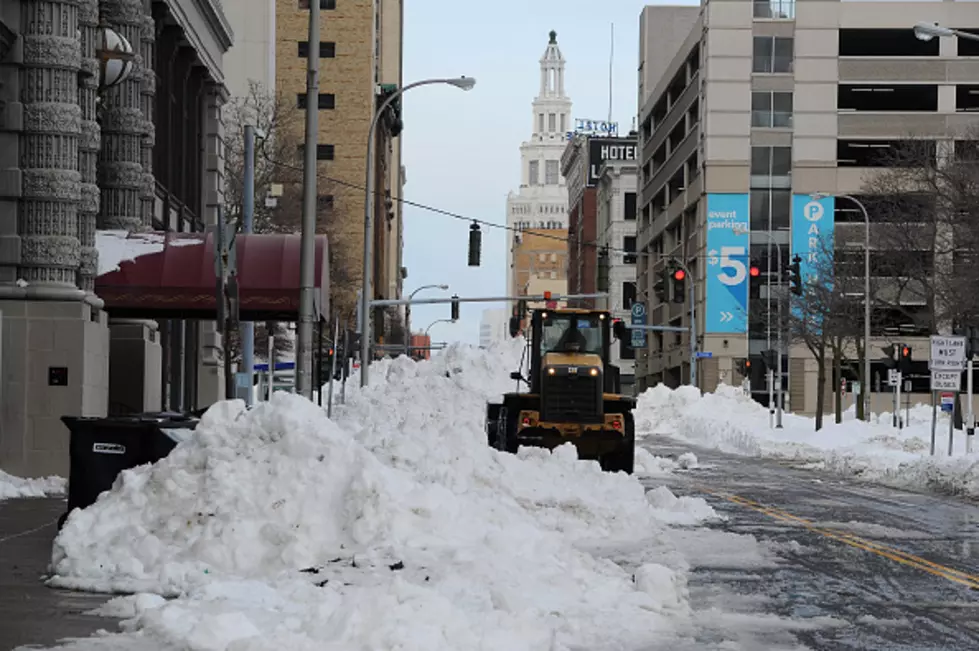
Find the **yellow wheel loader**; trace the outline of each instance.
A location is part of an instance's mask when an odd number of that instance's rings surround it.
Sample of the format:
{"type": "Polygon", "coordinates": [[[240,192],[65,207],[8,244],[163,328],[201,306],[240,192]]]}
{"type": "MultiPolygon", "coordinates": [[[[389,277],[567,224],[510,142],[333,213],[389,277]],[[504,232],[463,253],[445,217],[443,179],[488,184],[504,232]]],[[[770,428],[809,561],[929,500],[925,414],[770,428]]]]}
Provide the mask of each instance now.
{"type": "MultiPolygon", "coordinates": [[[[486,432],[489,446],[515,454],[520,446],[554,448],[569,442],[576,446],[579,458],[598,460],[605,471],[632,473],[634,465],[635,433],[633,412],[636,402],[634,397],[621,394],[619,369],[610,363],[611,333],[620,339],[627,334],[623,323],[617,321],[614,327],[609,312],[564,308],[558,309],[534,310],[531,315],[527,346],[521,362],[521,369],[510,375],[517,383],[516,391],[503,395],[503,402],[487,404],[486,432]],[[520,392],[522,382],[528,391],[520,392]]],[[[514,316],[510,323],[511,337],[520,333],[520,319],[514,316]]]]}

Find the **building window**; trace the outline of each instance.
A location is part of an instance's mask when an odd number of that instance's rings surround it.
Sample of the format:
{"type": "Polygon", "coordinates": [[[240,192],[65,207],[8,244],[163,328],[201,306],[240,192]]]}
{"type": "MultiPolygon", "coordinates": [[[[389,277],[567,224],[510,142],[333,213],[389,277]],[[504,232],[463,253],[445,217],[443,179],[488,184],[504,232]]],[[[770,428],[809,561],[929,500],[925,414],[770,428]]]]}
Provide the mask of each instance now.
{"type": "Polygon", "coordinates": [[[538,126],[537,130],[540,134],[544,132],[544,115],[545,114],[542,113],[538,114],[538,126]]]}
{"type": "MultiPolygon", "coordinates": [[[[334,160],[334,145],[330,144],[317,144],[316,149],[316,156],[317,160],[322,161],[334,160]]],[[[300,157],[304,156],[305,145],[301,143],[298,147],[300,157]]]]}
{"type": "Polygon", "coordinates": [[[556,117],[556,113],[550,113],[548,116],[548,128],[549,132],[555,132],[557,128],[556,117]]]}
{"type": "Polygon", "coordinates": [[[539,161],[529,161],[528,180],[528,185],[533,186],[539,185],[539,161]]]}
{"type": "MultiPolygon", "coordinates": [[[[336,10],[336,0],[319,0],[319,6],[321,10],[336,10]]],[[[310,7],[310,0],[298,0],[299,9],[304,10],[308,10],[310,7]]]]}
{"type": "Polygon", "coordinates": [[[558,161],[554,160],[545,161],[545,185],[558,185],[559,179],[558,161]]]}
{"type": "Polygon", "coordinates": [[[753,127],[772,128],[792,128],[793,96],[791,92],[764,92],[752,92],[752,112],[751,123],[753,127]]]}
{"type": "Polygon", "coordinates": [[[753,73],[793,73],[793,59],[794,39],[785,37],[755,36],[753,42],[753,73]]]}
{"type": "Polygon", "coordinates": [[[567,130],[566,123],[566,115],[562,113],[561,115],[560,113],[560,132],[563,133],[567,130]]]}
{"type": "Polygon", "coordinates": [[[334,208],[334,195],[321,195],[317,197],[317,207],[319,212],[332,212],[334,208]]]}
{"type": "Polygon", "coordinates": [[[623,248],[625,252],[623,263],[625,264],[635,264],[637,260],[636,252],[637,240],[636,236],[625,236],[623,239],[623,248]]]}
{"type": "Polygon", "coordinates": [[[626,192],[624,198],[624,219],[628,221],[633,221],[637,219],[637,193],[626,192]]]}
{"type": "MultiPolygon", "coordinates": [[[[320,41],[320,58],[335,58],[335,42],[324,42],[320,41]]],[[[309,54],[309,43],[306,41],[300,41],[297,43],[298,47],[298,56],[301,58],[307,58],[309,54]]]]}
{"type": "Polygon", "coordinates": [[[774,231],[788,229],[790,225],[791,189],[782,189],[761,188],[750,190],[750,227],[752,231],[774,231]]]}
{"type": "MultiPolygon", "coordinates": [[[[322,93],[318,95],[318,109],[323,110],[330,110],[335,108],[335,94],[330,94],[322,93]]],[[[299,93],[297,96],[297,108],[304,111],[307,107],[307,93],[299,93]]]]}
{"type": "Polygon", "coordinates": [[[753,16],[756,18],[778,20],[791,20],[795,18],[795,0],[755,0],[753,3],[753,16]]]}
{"type": "Polygon", "coordinates": [[[791,147],[752,146],[751,151],[751,159],[750,178],[751,188],[765,189],[770,188],[791,188],[791,147]]]}

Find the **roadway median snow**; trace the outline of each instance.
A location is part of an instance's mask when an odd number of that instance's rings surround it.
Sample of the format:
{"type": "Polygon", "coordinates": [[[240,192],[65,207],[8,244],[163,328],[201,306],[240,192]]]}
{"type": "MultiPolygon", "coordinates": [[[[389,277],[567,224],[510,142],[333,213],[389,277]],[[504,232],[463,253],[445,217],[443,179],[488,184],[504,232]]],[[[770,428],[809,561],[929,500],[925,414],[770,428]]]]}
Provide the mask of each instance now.
{"type": "Polygon", "coordinates": [[[842,475],[904,488],[979,496],[979,454],[965,454],[965,434],[959,430],[954,433],[954,457],[948,458],[948,417],[940,414],[937,429],[937,456],[930,457],[931,407],[919,406],[911,410],[909,423],[901,430],[891,426],[891,413],[876,414],[870,423],[855,420],[852,408],[844,414],[844,422],[836,424],[831,414],[826,416],[822,430],[815,432],[814,419],[787,413],[783,415],[783,429],[770,428],[768,409],[749,398],[739,389],[722,384],[715,392],[703,394],[687,386],[673,390],[660,385],[641,394],[636,413],[637,436],[641,438],[659,434],[701,446],[746,456],[790,459],[809,469],[821,469],[842,475]]]}
{"type": "MultiPolygon", "coordinates": [[[[514,386],[508,375],[520,359],[519,341],[489,351],[454,345],[431,361],[385,360],[372,367],[372,384],[364,390],[348,386],[348,400],[329,421],[322,410],[298,396],[280,393],[249,411],[238,401],[219,403],[206,413],[193,436],[158,463],[123,472],[115,486],[88,509],[73,512],[54,543],[51,585],[97,591],[135,593],[109,602],[103,612],[127,616],[122,633],[103,638],[107,648],[124,648],[127,638],[150,637],[168,647],[213,651],[391,649],[432,651],[644,648],[672,637],[690,623],[686,562],[671,541],[670,526],[695,526],[718,515],[700,498],[677,498],[664,487],[648,495],[637,477],[601,472],[596,462],[579,462],[572,447],[507,454],[488,448],[483,428],[485,401],[514,386]],[[625,549],[642,551],[627,570],[608,559],[625,549]]],[[[675,465],[643,454],[639,464],[653,474],[670,472],[675,465]]]]}

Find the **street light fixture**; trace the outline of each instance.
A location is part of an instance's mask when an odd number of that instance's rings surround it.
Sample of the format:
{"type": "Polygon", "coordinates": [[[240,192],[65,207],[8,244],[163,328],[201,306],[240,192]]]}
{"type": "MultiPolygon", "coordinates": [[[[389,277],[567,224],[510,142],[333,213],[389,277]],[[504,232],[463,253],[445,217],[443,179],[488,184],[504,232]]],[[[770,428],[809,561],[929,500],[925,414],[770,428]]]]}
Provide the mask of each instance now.
{"type": "Polygon", "coordinates": [[[367,146],[364,220],[363,271],[361,294],[361,348],[360,352],[361,364],[360,377],[362,388],[368,385],[368,371],[371,343],[372,339],[370,311],[372,277],[373,209],[373,165],[375,130],[379,120],[390,104],[410,89],[425,85],[442,84],[450,85],[467,91],[472,89],[477,81],[473,78],[464,76],[457,78],[442,78],[430,79],[414,82],[402,87],[391,93],[374,113],[369,129],[367,146]]]}
{"type": "Polygon", "coordinates": [[[914,25],[914,34],[919,40],[927,42],[937,37],[948,37],[956,35],[953,29],[941,26],[936,22],[919,22],[914,25]]]}
{"type": "MultiPolygon", "coordinates": [[[[409,356],[410,350],[411,334],[410,321],[411,305],[409,302],[405,307],[405,355],[409,356]]],[[[445,291],[449,289],[449,285],[445,284],[431,284],[427,285],[424,285],[414,290],[409,296],[409,301],[418,293],[427,289],[439,289],[445,291]]]]}
{"type": "MultiPolygon", "coordinates": [[[[871,303],[871,285],[870,280],[871,276],[870,253],[870,224],[868,212],[864,204],[855,197],[845,194],[838,194],[834,197],[841,199],[847,199],[857,205],[863,216],[865,224],[865,279],[864,342],[864,377],[861,389],[863,393],[862,398],[864,406],[864,417],[869,423],[870,419],[870,393],[869,389],[870,377],[870,367],[871,303]]],[[[813,200],[817,200],[835,195],[821,192],[815,192],[810,195],[813,200]]]]}
{"type": "Polygon", "coordinates": [[[425,336],[427,337],[431,328],[435,325],[441,323],[456,323],[451,319],[440,319],[433,322],[426,328],[425,332],[425,336]]]}

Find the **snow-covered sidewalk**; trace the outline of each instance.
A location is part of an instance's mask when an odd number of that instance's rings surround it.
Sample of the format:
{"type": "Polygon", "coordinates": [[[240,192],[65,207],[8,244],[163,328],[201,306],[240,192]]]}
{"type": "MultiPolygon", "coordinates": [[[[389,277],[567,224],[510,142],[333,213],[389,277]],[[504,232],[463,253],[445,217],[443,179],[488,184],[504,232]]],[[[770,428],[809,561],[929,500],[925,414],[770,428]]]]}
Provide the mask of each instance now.
{"type": "Polygon", "coordinates": [[[953,457],[948,457],[948,416],[940,414],[937,427],[936,456],[930,457],[931,425],[931,407],[917,407],[911,410],[909,423],[901,430],[891,426],[891,414],[877,414],[870,423],[854,420],[851,409],[842,423],[836,424],[831,414],[825,418],[823,428],[817,432],[812,418],[784,414],[782,429],[771,429],[767,409],[749,398],[739,389],[723,385],[715,392],[701,395],[689,386],[672,390],[664,386],[657,386],[640,396],[636,419],[637,436],[664,435],[697,445],[746,456],[782,458],[796,460],[802,467],[827,470],[841,475],[913,490],[932,490],[979,497],[979,454],[966,454],[965,433],[955,431],[953,457]]]}
{"type": "Polygon", "coordinates": [[[23,478],[14,476],[0,470],[0,500],[16,498],[37,497],[54,497],[64,495],[67,483],[64,478],[53,476],[41,478],[23,478]]]}
{"type": "MultiPolygon", "coordinates": [[[[686,586],[690,565],[676,543],[675,526],[696,527],[718,516],[702,498],[677,498],[664,486],[647,493],[636,476],[602,473],[595,462],[579,462],[570,445],[553,452],[523,449],[518,457],[488,448],[483,427],[486,400],[512,387],[508,372],[518,364],[520,341],[494,351],[452,346],[430,362],[414,363],[403,358],[379,363],[367,390],[348,389],[348,400],[331,421],[312,403],[285,392],[247,412],[239,402],[220,403],[206,414],[193,436],[158,463],[124,472],[114,488],[89,508],[73,513],[55,542],[52,585],[98,591],[136,593],[109,601],[102,612],[127,617],[123,632],[101,640],[107,645],[145,648],[147,641],[197,651],[400,649],[406,651],[647,649],[687,634],[694,622],[686,586]]],[[[655,475],[696,466],[691,454],[674,461],[639,452],[640,474],[655,475]]]]}

